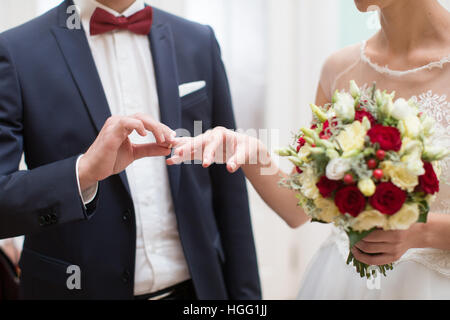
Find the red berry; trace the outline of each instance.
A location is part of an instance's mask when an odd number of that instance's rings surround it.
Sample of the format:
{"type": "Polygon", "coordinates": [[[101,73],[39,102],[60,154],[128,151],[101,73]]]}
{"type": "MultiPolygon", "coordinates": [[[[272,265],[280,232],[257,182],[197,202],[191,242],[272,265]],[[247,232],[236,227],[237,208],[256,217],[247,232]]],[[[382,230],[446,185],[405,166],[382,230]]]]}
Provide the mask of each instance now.
{"type": "Polygon", "coordinates": [[[381,160],[380,161],[384,160],[386,156],[386,152],[383,150],[378,150],[376,154],[377,159],[381,160]]]}
{"type": "Polygon", "coordinates": [[[368,160],[367,164],[368,168],[372,170],[376,168],[378,165],[377,161],[375,159],[371,159],[369,160],[368,160]]]}
{"type": "Polygon", "coordinates": [[[375,179],[379,180],[383,178],[384,174],[382,170],[380,169],[376,169],[375,171],[374,169],[373,175],[375,178],[375,179]]]}
{"type": "Polygon", "coordinates": [[[344,183],[349,185],[354,183],[354,180],[353,175],[349,174],[346,174],[344,177],[344,183]]]}
{"type": "Polygon", "coordinates": [[[311,147],[315,148],[316,146],[316,144],[312,144],[311,147]]]}
{"type": "Polygon", "coordinates": [[[298,174],[302,174],[303,173],[303,169],[302,171],[300,167],[296,167],[296,170],[298,174]]]}
{"type": "Polygon", "coordinates": [[[298,140],[298,145],[299,143],[300,147],[303,147],[306,143],[306,139],[305,141],[304,137],[300,137],[298,140]]]}

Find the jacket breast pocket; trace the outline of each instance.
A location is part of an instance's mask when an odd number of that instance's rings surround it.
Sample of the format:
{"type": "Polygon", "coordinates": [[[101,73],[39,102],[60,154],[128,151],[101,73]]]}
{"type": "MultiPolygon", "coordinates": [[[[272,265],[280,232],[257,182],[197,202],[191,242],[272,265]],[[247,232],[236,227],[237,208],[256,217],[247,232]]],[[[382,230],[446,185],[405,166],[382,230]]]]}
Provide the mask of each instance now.
{"type": "Polygon", "coordinates": [[[20,263],[22,269],[21,282],[21,294],[24,299],[36,299],[40,300],[53,299],[72,299],[76,297],[78,291],[76,287],[71,286],[80,283],[80,289],[82,288],[81,279],[81,270],[76,266],[70,263],[43,255],[30,249],[24,248],[20,263]],[[69,278],[73,275],[73,279],[69,278]],[[79,279],[75,278],[79,276],[79,279]]]}
{"type": "Polygon", "coordinates": [[[199,90],[189,94],[181,98],[181,103],[183,111],[184,110],[188,109],[204,101],[208,102],[209,98],[207,92],[206,87],[199,90]]]}
{"type": "MultiPolygon", "coordinates": [[[[182,119],[183,123],[183,128],[188,130],[193,136],[194,132],[194,122],[202,121],[202,126],[203,132],[210,128],[212,121],[212,112],[211,108],[212,108],[210,100],[208,96],[206,88],[204,88],[181,98],[182,119]]],[[[199,130],[195,130],[197,134],[202,133],[197,131],[199,130]]]]}

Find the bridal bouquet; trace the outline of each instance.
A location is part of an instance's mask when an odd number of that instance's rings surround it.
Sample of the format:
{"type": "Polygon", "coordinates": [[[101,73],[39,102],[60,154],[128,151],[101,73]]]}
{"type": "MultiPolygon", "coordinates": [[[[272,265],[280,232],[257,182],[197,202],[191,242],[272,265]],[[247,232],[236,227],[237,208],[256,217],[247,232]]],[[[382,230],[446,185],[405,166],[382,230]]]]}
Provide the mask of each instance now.
{"type": "MultiPolygon", "coordinates": [[[[347,233],[351,248],[375,229],[392,230],[405,230],[417,222],[426,222],[431,202],[439,190],[439,161],[448,156],[448,150],[431,144],[434,124],[433,119],[419,111],[418,106],[411,100],[400,99],[394,100],[395,94],[377,90],[375,84],[369,89],[359,88],[355,82],[351,80],[349,92],[335,92],[331,104],[322,107],[311,105],[314,116],[312,128],[302,128],[300,133],[295,137],[295,145],[278,151],[279,155],[288,158],[296,167],[296,172],[280,183],[298,192],[299,204],[315,222],[333,223],[347,233]]],[[[360,275],[369,277],[376,272],[367,265],[356,260],[350,251],[347,263],[352,263],[360,275]]],[[[386,276],[386,271],[392,269],[392,265],[377,266],[382,274],[386,276]]]]}

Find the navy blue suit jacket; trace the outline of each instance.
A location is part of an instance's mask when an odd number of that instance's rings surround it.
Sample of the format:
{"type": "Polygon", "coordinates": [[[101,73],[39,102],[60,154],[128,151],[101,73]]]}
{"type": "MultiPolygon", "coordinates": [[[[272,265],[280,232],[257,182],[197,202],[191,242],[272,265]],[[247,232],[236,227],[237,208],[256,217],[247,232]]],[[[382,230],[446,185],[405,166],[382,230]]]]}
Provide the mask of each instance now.
{"type": "MultiPolygon", "coordinates": [[[[76,158],[91,145],[110,113],[103,89],[84,31],[67,29],[67,8],[73,2],[66,0],[60,6],[29,22],[0,35],[0,238],[26,235],[21,262],[21,291],[24,298],[95,299],[133,299],[136,231],[134,210],[125,172],[101,182],[95,205],[85,210],[78,192],[75,170],[76,158]],[[78,265],[81,271],[81,290],[69,290],[66,285],[69,265],[78,265]],[[23,151],[29,171],[17,171],[23,151]]],[[[182,244],[197,294],[199,299],[260,299],[260,286],[245,183],[242,171],[230,176],[222,165],[205,170],[199,164],[168,167],[171,188],[182,244]]],[[[193,133],[194,120],[202,120],[204,130],[217,126],[235,127],[229,89],[217,42],[211,28],[194,23],[155,9],[153,26],[149,36],[155,68],[162,121],[173,129],[184,128],[193,133]],[[181,83],[206,80],[206,88],[179,99],[178,87],[181,83]]]]}

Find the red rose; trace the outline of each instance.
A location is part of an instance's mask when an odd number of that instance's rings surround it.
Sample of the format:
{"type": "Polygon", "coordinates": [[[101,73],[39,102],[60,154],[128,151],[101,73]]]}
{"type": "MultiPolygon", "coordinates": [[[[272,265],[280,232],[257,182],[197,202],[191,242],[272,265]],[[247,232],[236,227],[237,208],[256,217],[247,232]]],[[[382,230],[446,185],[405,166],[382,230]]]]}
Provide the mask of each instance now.
{"type": "Polygon", "coordinates": [[[424,162],[424,164],[425,174],[419,177],[419,186],[420,190],[421,190],[427,194],[434,194],[438,192],[439,192],[439,181],[433,167],[431,163],[427,162],[424,162]]]}
{"type": "Polygon", "coordinates": [[[370,198],[370,202],[371,206],[380,212],[387,215],[392,215],[398,212],[402,207],[405,202],[407,197],[407,193],[390,182],[385,182],[379,184],[374,195],[370,198]]]}
{"type": "Polygon", "coordinates": [[[324,175],[316,185],[319,190],[320,194],[325,198],[327,198],[331,196],[335,190],[337,190],[341,184],[339,181],[334,181],[329,179],[325,176],[324,175]]]}
{"type": "Polygon", "coordinates": [[[381,149],[387,151],[392,150],[397,152],[400,151],[402,145],[401,134],[399,130],[394,127],[384,126],[379,124],[372,127],[367,133],[370,138],[372,143],[378,143],[381,149]]]}
{"type": "Polygon", "coordinates": [[[356,218],[365,208],[366,204],[366,200],[364,196],[356,186],[348,186],[338,190],[335,196],[335,203],[339,210],[343,214],[347,213],[356,218]]]}
{"type": "Polygon", "coordinates": [[[370,122],[373,128],[377,123],[377,122],[373,115],[369,112],[365,110],[358,110],[360,111],[356,111],[355,116],[355,120],[362,122],[365,116],[366,117],[367,117],[370,122]]]}

